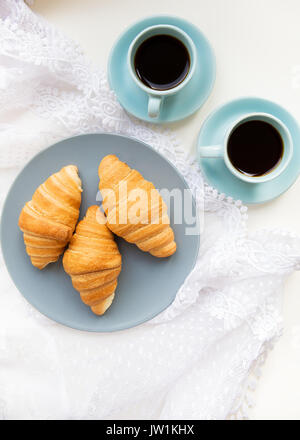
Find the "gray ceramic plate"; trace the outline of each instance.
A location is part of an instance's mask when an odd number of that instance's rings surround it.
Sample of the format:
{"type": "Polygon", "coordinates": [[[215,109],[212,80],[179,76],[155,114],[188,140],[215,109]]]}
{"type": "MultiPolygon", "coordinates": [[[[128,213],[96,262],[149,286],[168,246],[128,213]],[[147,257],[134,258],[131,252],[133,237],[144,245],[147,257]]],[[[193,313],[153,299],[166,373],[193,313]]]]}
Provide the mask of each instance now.
{"type": "Polygon", "coordinates": [[[70,278],[64,271],[60,260],[40,271],[32,266],[25,250],[22,234],[17,225],[20,212],[26,201],[30,200],[34,191],[47,177],[67,164],[74,164],[78,166],[84,189],[81,207],[82,218],[88,206],[96,203],[98,184],[97,168],[100,161],[106,154],[116,154],[119,158],[138,170],[159,189],[188,188],[186,183],[174,166],[149,146],[136,140],[120,136],[107,134],[89,134],[67,139],[50,147],[36,156],[28,163],[12,185],[4,206],[1,224],[1,238],[3,255],[9,272],[16,286],[26,299],[43,314],[58,322],[76,329],[101,332],[115,331],[132,327],[151,319],[172,303],[178,289],[195,264],[199,246],[199,235],[185,235],[185,224],[173,224],[174,213],[170,209],[170,218],[175,234],[178,250],[173,256],[167,259],[158,259],[146,253],[141,252],[136,246],[127,243],[121,239],[117,240],[123,260],[123,266],[117,287],[115,300],[105,315],[99,317],[95,315],[81,302],[78,292],[73,289],[70,278]]]}

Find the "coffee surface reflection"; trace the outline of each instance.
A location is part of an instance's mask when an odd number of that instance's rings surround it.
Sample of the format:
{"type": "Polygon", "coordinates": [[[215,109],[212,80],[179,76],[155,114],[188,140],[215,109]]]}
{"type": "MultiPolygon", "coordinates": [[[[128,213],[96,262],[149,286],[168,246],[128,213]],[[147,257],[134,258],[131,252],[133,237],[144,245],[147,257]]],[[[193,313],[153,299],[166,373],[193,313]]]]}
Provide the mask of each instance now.
{"type": "Polygon", "coordinates": [[[137,49],[134,60],[134,66],[138,77],[145,85],[154,90],[162,91],[172,89],[181,83],[186,77],[189,71],[191,62],[188,50],[182,42],[173,36],[161,34],[153,36],[145,40],[137,49]]]}
{"type": "Polygon", "coordinates": [[[231,134],[228,141],[228,156],[233,166],[242,173],[252,177],[262,176],[270,172],[278,165],[282,158],[284,151],[284,145],[280,133],[269,123],[259,120],[252,120],[238,125],[231,134]]]}

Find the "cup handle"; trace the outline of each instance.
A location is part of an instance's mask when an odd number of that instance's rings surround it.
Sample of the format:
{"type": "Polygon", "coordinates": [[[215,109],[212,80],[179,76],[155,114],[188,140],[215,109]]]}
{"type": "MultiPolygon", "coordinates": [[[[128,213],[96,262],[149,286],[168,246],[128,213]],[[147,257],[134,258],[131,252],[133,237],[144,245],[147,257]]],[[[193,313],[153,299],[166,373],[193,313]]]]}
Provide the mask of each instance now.
{"type": "Polygon", "coordinates": [[[216,158],[223,157],[223,149],[222,145],[217,145],[213,146],[201,146],[199,149],[199,153],[200,157],[205,158],[216,158]]]}
{"type": "Polygon", "coordinates": [[[150,94],[148,104],[148,113],[149,117],[153,118],[157,118],[159,116],[161,104],[162,102],[162,97],[151,96],[150,94]]]}

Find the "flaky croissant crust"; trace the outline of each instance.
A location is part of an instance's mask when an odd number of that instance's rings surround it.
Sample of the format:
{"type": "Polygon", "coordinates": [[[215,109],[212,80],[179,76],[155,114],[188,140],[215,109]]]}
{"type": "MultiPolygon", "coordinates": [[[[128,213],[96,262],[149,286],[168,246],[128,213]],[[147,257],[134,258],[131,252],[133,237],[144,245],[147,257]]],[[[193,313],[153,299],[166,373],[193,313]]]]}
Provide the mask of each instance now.
{"type": "Polygon", "coordinates": [[[168,257],[176,252],[176,244],[174,240],[174,233],[170,225],[170,221],[167,212],[167,207],[162,198],[152,183],[144,179],[142,175],[137,171],[131,168],[125,163],[121,161],[114,155],[107,155],[100,163],[98,172],[100,180],[99,187],[103,197],[103,207],[107,217],[107,225],[110,230],[130,243],[134,243],[143,251],[148,252],[154,256],[159,257],[168,257]],[[132,214],[136,201],[135,193],[140,199],[138,221],[132,214]]]}
{"type": "Polygon", "coordinates": [[[77,167],[73,165],[68,165],[60,170],[59,172],[52,175],[43,183],[38,187],[30,201],[26,203],[20,214],[19,221],[19,226],[24,235],[24,241],[26,246],[26,250],[31,259],[32,264],[37,268],[42,269],[48,264],[57,260],[70,240],[74,231],[79,215],[82,189],[77,167]]]}
{"type": "Polygon", "coordinates": [[[77,225],[76,231],[71,240],[68,248],[63,257],[63,265],[66,272],[71,276],[73,287],[80,292],[81,300],[90,307],[95,314],[102,315],[112,303],[117,285],[117,279],[121,270],[121,255],[115,242],[113,235],[106,225],[106,220],[104,215],[97,206],[91,206],[87,211],[85,218],[77,225]]]}

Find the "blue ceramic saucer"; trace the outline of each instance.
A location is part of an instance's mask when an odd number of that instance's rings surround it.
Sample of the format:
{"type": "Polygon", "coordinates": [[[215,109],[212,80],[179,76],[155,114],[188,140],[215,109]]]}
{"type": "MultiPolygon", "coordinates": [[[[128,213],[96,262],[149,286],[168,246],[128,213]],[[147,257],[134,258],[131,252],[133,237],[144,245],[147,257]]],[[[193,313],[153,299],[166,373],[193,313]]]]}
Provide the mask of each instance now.
{"type": "Polygon", "coordinates": [[[278,118],[286,125],[290,132],[294,143],[294,154],[292,159],[286,170],[278,177],[268,182],[253,184],[241,181],[230,172],[226,166],[223,158],[200,158],[198,153],[198,158],[200,166],[209,184],[215,188],[220,192],[239,200],[247,204],[255,204],[264,203],[277,197],[289,189],[289,188],[296,180],[300,174],[300,128],[294,117],[282,107],[274,102],[259,98],[251,97],[247,97],[232,101],[216,109],[206,120],[201,128],[198,139],[198,147],[203,146],[221,144],[228,127],[236,120],[244,115],[257,112],[262,113],[268,113],[278,118]]]}
{"type": "Polygon", "coordinates": [[[187,21],[177,17],[169,16],[153,16],[144,19],[134,24],[126,30],[119,38],[113,47],[110,54],[108,65],[108,77],[111,88],[113,89],[120,103],[128,112],[136,117],[146,121],[158,123],[178,121],[192,114],[202,106],[210,94],[215,80],[215,58],[211,46],[200,30],[195,26],[187,21]],[[163,105],[159,118],[154,120],[148,116],[148,95],[136,85],[129,72],[127,65],[127,55],[129,47],[134,38],[145,28],[159,24],[165,24],[177,26],[187,33],[194,42],[197,50],[197,56],[198,60],[195,72],[192,79],[183,90],[172,96],[165,99],[163,105]]]}

